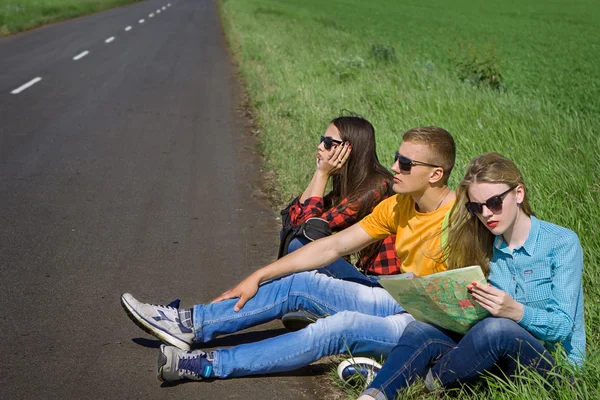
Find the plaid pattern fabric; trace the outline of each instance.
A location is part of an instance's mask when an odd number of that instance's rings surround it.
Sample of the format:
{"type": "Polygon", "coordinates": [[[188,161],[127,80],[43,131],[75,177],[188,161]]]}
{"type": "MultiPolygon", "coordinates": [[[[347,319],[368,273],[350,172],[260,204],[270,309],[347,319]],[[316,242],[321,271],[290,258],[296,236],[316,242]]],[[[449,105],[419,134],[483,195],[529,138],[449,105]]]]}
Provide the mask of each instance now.
{"type": "Polygon", "coordinates": [[[490,268],[489,282],[494,286],[506,292],[524,306],[524,314],[519,324],[537,338],[550,344],[559,342],[563,344],[570,360],[575,364],[580,364],[585,356],[586,337],[584,327],[582,278],[583,270],[583,253],[577,235],[568,229],[531,217],[531,227],[528,237],[522,247],[510,250],[500,235],[496,238],[490,268]]]}
{"type": "Polygon", "coordinates": [[[358,261],[356,266],[365,273],[371,275],[386,275],[401,274],[401,262],[396,253],[395,243],[396,235],[390,235],[382,241],[378,252],[371,258],[366,257],[358,261]]]}
{"type": "MultiPolygon", "coordinates": [[[[348,198],[343,199],[340,203],[333,207],[330,195],[323,197],[314,196],[309,198],[301,205],[298,197],[293,200],[290,210],[290,216],[292,223],[299,225],[311,218],[316,217],[324,219],[328,221],[332,232],[338,232],[358,222],[356,215],[356,207],[353,207],[348,198]]],[[[378,275],[384,275],[397,274],[401,273],[400,267],[401,263],[396,254],[395,245],[395,235],[391,235],[381,242],[379,251],[373,256],[369,257],[365,257],[357,262],[356,267],[369,274],[378,275]]],[[[375,196],[382,197],[379,192],[375,196]]]]}

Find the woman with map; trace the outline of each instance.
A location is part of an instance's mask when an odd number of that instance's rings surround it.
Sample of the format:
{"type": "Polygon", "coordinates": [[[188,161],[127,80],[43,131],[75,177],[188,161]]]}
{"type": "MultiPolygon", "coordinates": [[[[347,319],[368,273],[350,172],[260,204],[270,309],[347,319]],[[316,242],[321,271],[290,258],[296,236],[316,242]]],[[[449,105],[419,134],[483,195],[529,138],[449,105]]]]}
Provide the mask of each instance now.
{"type": "Polygon", "coordinates": [[[470,265],[480,265],[488,278],[488,284],[473,282],[467,287],[475,301],[492,315],[480,321],[463,336],[417,321],[410,323],[378,375],[358,400],[395,399],[397,391],[406,387],[420,377],[430,389],[435,382],[448,389],[475,381],[486,372],[501,376],[513,377],[519,365],[533,369],[543,375],[553,367],[554,360],[549,351],[561,344],[571,364],[580,366],[585,356],[585,340],[582,280],[583,266],[583,253],[577,235],[568,229],[537,219],[531,209],[522,175],[513,162],[496,153],[487,153],[472,160],[462,181],[456,191],[457,200],[450,214],[446,258],[449,268],[470,265]]]}

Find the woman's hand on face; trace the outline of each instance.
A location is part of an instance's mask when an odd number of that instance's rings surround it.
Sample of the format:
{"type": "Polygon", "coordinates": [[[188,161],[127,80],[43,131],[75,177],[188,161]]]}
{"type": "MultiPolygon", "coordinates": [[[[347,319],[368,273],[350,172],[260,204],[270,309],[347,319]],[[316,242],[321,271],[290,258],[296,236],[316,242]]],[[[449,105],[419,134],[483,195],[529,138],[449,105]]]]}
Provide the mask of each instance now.
{"type": "Polygon", "coordinates": [[[259,281],[251,275],[245,279],[233,288],[225,292],[211,302],[211,304],[225,300],[235,298],[239,298],[239,301],[235,304],[234,309],[235,313],[239,311],[243,308],[247,301],[254,297],[258,291],[259,281]]]}
{"type": "Polygon", "coordinates": [[[512,298],[509,294],[502,290],[493,287],[489,284],[483,284],[473,281],[471,285],[467,285],[467,289],[471,292],[473,299],[491,314],[496,317],[501,317],[510,319],[516,322],[520,321],[524,312],[523,305],[512,298]]]}
{"type": "Polygon", "coordinates": [[[336,146],[333,150],[329,152],[330,157],[326,159],[317,160],[317,170],[329,176],[335,175],[338,171],[339,172],[348,159],[350,155],[352,148],[348,142],[344,142],[343,144],[336,146]]]}

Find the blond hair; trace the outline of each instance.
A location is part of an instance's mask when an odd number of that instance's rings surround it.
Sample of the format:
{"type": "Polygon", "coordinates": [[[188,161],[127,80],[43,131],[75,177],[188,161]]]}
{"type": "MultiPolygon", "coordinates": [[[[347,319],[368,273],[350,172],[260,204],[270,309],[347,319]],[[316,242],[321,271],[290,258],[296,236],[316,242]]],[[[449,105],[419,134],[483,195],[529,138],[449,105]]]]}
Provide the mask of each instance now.
{"type": "Polygon", "coordinates": [[[455,163],[456,151],[456,146],[453,138],[449,132],[442,128],[430,126],[420,127],[411,129],[403,135],[403,141],[408,142],[426,145],[430,148],[432,160],[417,160],[439,166],[444,170],[443,174],[442,183],[446,185],[455,163]]]}
{"type": "Polygon", "coordinates": [[[527,191],[522,174],[512,161],[497,153],[492,152],[481,155],[472,159],[464,177],[456,189],[456,201],[450,212],[448,227],[448,238],[444,248],[444,260],[449,269],[459,268],[471,265],[480,265],[485,275],[489,276],[489,264],[492,254],[495,237],[477,218],[469,213],[465,205],[469,201],[468,194],[468,187],[475,182],[482,183],[504,183],[511,187],[522,185],[524,193],[523,201],[520,206],[522,211],[529,216],[534,215],[528,200],[527,191]]]}

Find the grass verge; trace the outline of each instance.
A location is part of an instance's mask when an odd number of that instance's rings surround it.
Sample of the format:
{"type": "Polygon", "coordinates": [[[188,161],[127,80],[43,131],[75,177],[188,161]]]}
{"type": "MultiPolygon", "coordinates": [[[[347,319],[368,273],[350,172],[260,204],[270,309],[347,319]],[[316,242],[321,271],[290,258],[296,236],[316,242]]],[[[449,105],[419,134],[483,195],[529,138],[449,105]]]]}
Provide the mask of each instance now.
{"type": "Polygon", "coordinates": [[[137,2],[141,0],[3,0],[0,4],[0,37],[20,32],[49,23],[72,18],[119,6],[137,2]]]}
{"type": "MultiPolygon", "coordinates": [[[[600,195],[600,78],[600,30],[596,29],[600,7],[594,0],[560,0],[550,3],[543,0],[488,2],[465,0],[449,3],[442,0],[407,0],[402,2],[345,0],[324,2],[316,0],[220,0],[220,6],[227,35],[245,81],[258,127],[267,168],[277,174],[282,199],[287,200],[301,192],[310,178],[318,139],[330,120],[343,109],[356,111],[375,123],[380,159],[390,165],[402,133],[413,126],[440,125],[454,134],[459,150],[456,168],[450,184],[457,184],[470,158],[486,151],[497,151],[516,161],[525,175],[537,216],[576,231],[581,241],[585,258],[584,288],[586,299],[586,323],[589,361],[570,389],[562,388],[547,395],[557,398],[584,395],[588,389],[600,387],[600,373],[596,367],[600,346],[600,289],[592,283],[600,279],[600,246],[598,202],[600,195]]],[[[502,388],[482,389],[478,394],[458,393],[458,397],[514,398],[509,385],[502,388]]],[[[540,390],[537,383],[523,381],[518,388],[524,399],[540,390]]]]}

